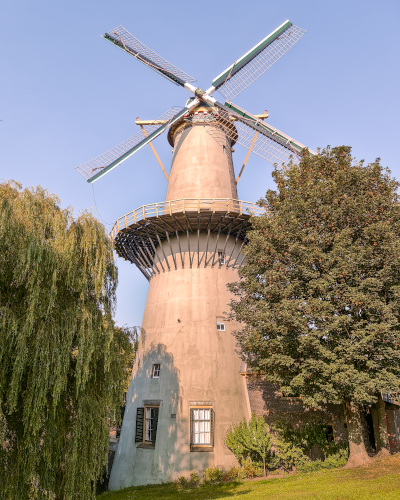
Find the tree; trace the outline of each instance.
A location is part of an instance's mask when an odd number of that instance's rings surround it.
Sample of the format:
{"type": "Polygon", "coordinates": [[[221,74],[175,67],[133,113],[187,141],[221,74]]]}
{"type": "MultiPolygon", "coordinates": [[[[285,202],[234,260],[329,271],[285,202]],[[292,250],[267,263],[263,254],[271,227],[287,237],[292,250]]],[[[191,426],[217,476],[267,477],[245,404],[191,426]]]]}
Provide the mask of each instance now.
{"type": "Polygon", "coordinates": [[[253,219],[253,229],[248,235],[249,243],[244,251],[246,260],[240,271],[240,280],[229,287],[237,297],[232,303],[232,317],[245,325],[235,334],[244,358],[250,366],[263,372],[272,383],[279,384],[284,392],[301,394],[304,404],[312,408],[320,408],[323,403],[345,403],[350,453],[348,465],[354,465],[368,460],[361,432],[360,405],[376,401],[379,392],[398,391],[400,370],[400,209],[397,191],[398,184],[380,164],[379,159],[365,167],[351,159],[351,149],[345,146],[323,150],[313,157],[305,149],[299,165],[291,163],[275,168],[273,174],[278,190],[268,192],[260,204],[266,207],[268,216],[253,219]]]}
{"type": "Polygon", "coordinates": [[[93,499],[96,480],[102,474],[108,453],[108,424],[115,409],[120,406],[126,374],[126,367],[132,351],[128,330],[115,327],[112,317],[115,301],[117,274],[111,243],[102,225],[90,213],[82,213],[77,219],[73,218],[71,209],[61,209],[57,197],[40,188],[23,190],[17,183],[1,183],[0,188],[0,494],[1,499],[93,499]]]}
{"type": "Polygon", "coordinates": [[[262,416],[257,417],[253,412],[251,419],[248,423],[244,420],[228,429],[225,439],[226,446],[234,453],[240,464],[248,457],[257,460],[261,459],[263,463],[264,477],[266,474],[266,466],[271,465],[276,466],[277,462],[271,450],[273,444],[273,440],[268,427],[262,416]]]}

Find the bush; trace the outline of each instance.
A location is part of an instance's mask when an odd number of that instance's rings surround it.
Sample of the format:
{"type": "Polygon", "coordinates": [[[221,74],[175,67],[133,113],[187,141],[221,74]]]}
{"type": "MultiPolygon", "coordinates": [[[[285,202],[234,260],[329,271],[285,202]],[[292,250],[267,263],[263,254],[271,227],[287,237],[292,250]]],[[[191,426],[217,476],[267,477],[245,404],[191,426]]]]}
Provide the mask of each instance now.
{"type": "Polygon", "coordinates": [[[267,469],[275,468],[277,464],[275,455],[272,451],[273,437],[269,432],[269,428],[262,416],[258,417],[253,413],[248,423],[244,420],[238,424],[232,426],[227,432],[225,439],[225,444],[235,455],[241,465],[243,465],[244,461],[249,459],[253,462],[262,462],[265,476],[267,469]]]}
{"type": "Polygon", "coordinates": [[[205,470],[203,474],[203,480],[205,484],[215,484],[223,482],[228,480],[229,482],[229,476],[227,476],[227,472],[222,468],[216,467],[210,467],[205,470]]]}
{"type": "Polygon", "coordinates": [[[242,467],[233,467],[227,471],[227,475],[226,476],[228,481],[241,480],[243,480],[246,476],[246,474],[242,467]]]}
{"type": "Polygon", "coordinates": [[[182,489],[186,489],[195,488],[199,486],[200,480],[199,476],[196,471],[192,471],[189,478],[187,478],[183,476],[179,477],[176,482],[179,488],[182,489]]]}
{"type": "Polygon", "coordinates": [[[329,456],[323,461],[319,460],[311,461],[304,464],[299,467],[299,470],[306,472],[310,472],[325,469],[329,469],[338,468],[343,466],[347,463],[348,457],[348,449],[342,449],[336,453],[329,456]]]}
{"type": "Polygon", "coordinates": [[[244,477],[250,478],[263,476],[264,472],[262,464],[254,462],[253,462],[249,459],[245,459],[244,461],[243,459],[241,471],[244,477]]]}
{"type": "Polygon", "coordinates": [[[294,467],[300,469],[307,463],[309,462],[309,458],[305,455],[300,447],[293,444],[285,441],[281,439],[278,439],[276,444],[277,450],[277,455],[279,462],[280,466],[285,470],[290,470],[294,468],[294,467]]]}

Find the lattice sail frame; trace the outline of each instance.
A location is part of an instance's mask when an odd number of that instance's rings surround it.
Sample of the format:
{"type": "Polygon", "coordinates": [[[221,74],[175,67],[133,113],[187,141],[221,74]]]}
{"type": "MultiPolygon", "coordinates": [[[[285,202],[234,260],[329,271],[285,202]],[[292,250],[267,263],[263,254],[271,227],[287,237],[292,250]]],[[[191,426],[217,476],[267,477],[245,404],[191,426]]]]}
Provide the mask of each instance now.
{"type": "MultiPolygon", "coordinates": [[[[282,164],[291,160],[295,163],[299,163],[300,157],[290,144],[291,138],[287,136],[287,144],[283,145],[271,138],[255,130],[243,121],[239,121],[238,117],[220,109],[218,119],[214,119],[212,127],[206,127],[206,131],[223,147],[226,142],[226,135],[233,141],[248,149],[253,145],[252,152],[264,159],[272,163],[282,164]]],[[[275,130],[277,134],[279,133],[281,137],[286,135],[269,125],[269,128],[275,130]]]]}
{"type": "Polygon", "coordinates": [[[178,85],[184,85],[185,82],[194,82],[197,80],[167,61],[141,42],[122,26],[120,25],[114,29],[104,34],[104,37],[113,43],[132,55],[139,60],[173,82],[178,85]]]}
{"type": "Polygon", "coordinates": [[[290,27],[263,50],[253,59],[251,60],[229,79],[229,73],[224,83],[216,88],[227,100],[231,100],[248,87],[263,74],[289,50],[306,32],[306,31],[292,24],[290,27]]]}
{"type": "MultiPolygon", "coordinates": [[[[110,165],[122,157],[126,153],[132,149],[142,141],[146,139],[146,136],[142,130],[103,154],[77,167],[76,170],[84,177],[88,180],[98,173],[106,169],[110,165]]],[[[171,108],[165,113],[159,117],[156,121],[167,122],[173,118],[176,114],[184,108],[175,106],[171,108]]],[[[160,123],[152,125],[145,125],[144,128],[148,136],[160,127],[160,123]]],[[[127,155],[118,165],[128,158],[127,155]]]]}

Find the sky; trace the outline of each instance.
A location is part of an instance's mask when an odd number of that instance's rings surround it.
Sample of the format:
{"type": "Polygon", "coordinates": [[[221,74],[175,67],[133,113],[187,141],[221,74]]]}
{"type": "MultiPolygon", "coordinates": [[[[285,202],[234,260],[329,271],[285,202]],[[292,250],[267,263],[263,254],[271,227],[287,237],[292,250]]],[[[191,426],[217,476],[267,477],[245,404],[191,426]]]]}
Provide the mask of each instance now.
{"type": "MultiPolygon", "coordinates": [[[[75,216],[83,210],[93,210],[109,231],[117,218],[143,205],[164,201],[168,183],[148,145],[91,186],[74,168],[101,154],[137,132],[136,118],[155,119],[173,106],[183,106],[190,95],[185,89],[174,85],[99,36],[120,25],[171,63],[196,78],[199,88],[207,89],[214,78],[287,19],[308,32],[282,58],[259,79],[233,101],[253,114],[269,113],[269,123],[314,150],[328,146],[350,145],[356,159],[371,162],[378,158],[400,180],[400,167],[398,158],[399,116],[400,45],[398,24],[400,5],[399,0],[334,0],[301,0],[259,1],[215,0],[210,3],[194,3],[181,0],[119,1],[92,0],[46,1],[13,0],[2,4],[0,11],[2,41],[0,45],[0,180],[15,179],[25,187],[41,185],[59,196],[62,207],[73,206],[75,216]]],[[[118,325],[141,326],[149,283],[134,265],[118,259],[119,279],[116,316],[118,325]]],[[[239,199],[255,202],[274,186],[271,164],[252,153],[238,186],[239,199]]],[[[164,133],[153,143],[166,169],[170,170],[171,148],[164,133]]],[[[247,151],[237,145],[234,160],[236,173],[240,169],[247,151]]]]}

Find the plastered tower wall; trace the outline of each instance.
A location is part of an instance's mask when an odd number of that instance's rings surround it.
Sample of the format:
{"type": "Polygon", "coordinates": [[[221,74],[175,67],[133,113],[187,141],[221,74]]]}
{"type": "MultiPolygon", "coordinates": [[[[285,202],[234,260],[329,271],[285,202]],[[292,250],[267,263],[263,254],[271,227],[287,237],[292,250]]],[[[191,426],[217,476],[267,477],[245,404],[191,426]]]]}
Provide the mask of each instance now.
{"type": "MultiPolygon", "coordinates": [[[[141,340],[131,379],[119,444],[115,456],[109,484],[111,490],[137,485],[170,481],[195,469],[201,473],[205,468],[218,465],[228,467],[236,463],[234,455],[224,446],[223,439],[227,429],[233,423],[249,417],[250,410],[244,379],[240,374],[240,359],[236,351],[234,338],[230,333],[240,325],[225,320],[231,298],[226,284],[237,280],[237,270],[231,267],[212,266],[212,262],[205,268],[196,266],[198,252],[203,253],[209,248],[206,258],[212,257],[212,251],[217,243],[217,235],[212,232],[208,237],[202,233],[196,245],[195,234],[191,234],[186,244],[171,237],[171,247],[165,242],[155,250],[161,261],[169,260],[173,269],[170,248],[175,251],[180,244],[183,263],[178,260],[177,269],[155,275],[151,279],[142,326],[147,334],[141,340]],[[192,451],[190,447],[190,406],[196,404],[212,406],[215,416],[214,447],[205,451],[192,451]],[[160,405],[157,436],[154,448],[140,447],[135,441],[136,412],[138,407],[153,403],[160,405]],[[161,364],[160,378],[151,378],[152,365],[161,364]],[[216,321],[225,321],[225,331],[217,331],[216,321]],[[193,265],[189,265],[189,252],[193,265]]],[[[174,154],[166,200],[186,198],[227,198],[238,197],[234,181],[231,148],[219,145],[206,130],[207,126],[193,125],[176,131],[174,139],[174,154]]],[[[235,238],[229,235],[226,242],[226,254],[234,248],[235,238]]],[[[239,256],[237,249],[233,256],[234,260],[239,256]]]]}
{"type": "Polygon", "coordinates": [[[175,200],[183,198],[238,198],[233,169],[231,141],[226,140],[226,145],[220,146],[207,130],[210,126],[200,124],[196,125],[188,124],[176,132],[170,179],[167,192],[166,200],[175,200]]]}

